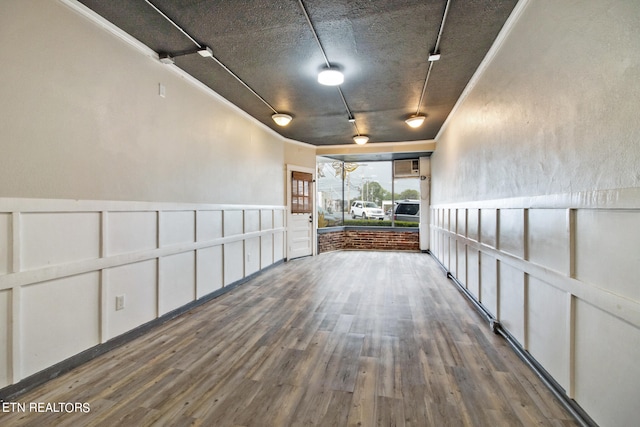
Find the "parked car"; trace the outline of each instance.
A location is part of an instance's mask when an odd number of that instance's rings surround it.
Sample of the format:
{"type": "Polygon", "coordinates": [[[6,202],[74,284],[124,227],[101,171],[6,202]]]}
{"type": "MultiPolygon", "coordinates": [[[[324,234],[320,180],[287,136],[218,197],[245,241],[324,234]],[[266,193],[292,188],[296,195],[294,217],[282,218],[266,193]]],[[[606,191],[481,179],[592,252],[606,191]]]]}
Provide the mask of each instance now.
{"type": "Polygon", "coordinates": [[[363,219],[377,219],[382,220],[384,217],[384,213],[380,207],[375,203],[370,201],[366,201],[356,200],[351,205],[350,213],[353,220],[357,217],[361,217],[363,219]]]}
{"type": "Polygon", "coordinates": [[[397,221],[416,222],[420,221],[420,200],[405,200],[397,202],[394,213],[394,219],[397,221]]]}
{"type": "Polygon", "coordinates": [[[334,214],[329,212],[325,209],[319,206],[318,211],[318,218],[323,218],[324,222],[324,226],[327,227],[338,225],[338,223],[342,221],[339,217],[334,214]]]}

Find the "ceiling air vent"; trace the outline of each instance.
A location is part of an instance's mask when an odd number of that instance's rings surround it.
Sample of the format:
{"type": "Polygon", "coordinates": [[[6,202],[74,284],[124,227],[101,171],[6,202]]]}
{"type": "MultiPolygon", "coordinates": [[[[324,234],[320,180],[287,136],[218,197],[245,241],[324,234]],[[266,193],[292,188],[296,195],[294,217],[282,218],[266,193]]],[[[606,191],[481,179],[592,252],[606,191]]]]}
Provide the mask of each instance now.
{"type": "Polygon", "coordinates": [[[420,177],[419,163],[419,159],[409,159],[407,160],[394,160],[394,178],[415,177],[420,177]]]}

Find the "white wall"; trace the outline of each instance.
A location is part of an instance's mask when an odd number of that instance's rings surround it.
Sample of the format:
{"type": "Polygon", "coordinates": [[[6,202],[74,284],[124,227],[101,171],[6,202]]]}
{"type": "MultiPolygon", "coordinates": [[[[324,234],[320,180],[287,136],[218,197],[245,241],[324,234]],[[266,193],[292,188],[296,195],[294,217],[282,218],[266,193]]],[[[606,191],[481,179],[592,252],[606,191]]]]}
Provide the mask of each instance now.
{"type": "Polygon", "coordinates": [[[638,22],[638,2],[631,0],[588,0],[577,2],[535,0],[525,2],[528,6],[460,107],[450,119],[449,127],[438,136],[434,168],[439,177],[433,186],[433,197],[438,203],[471,200],[570,193],[607,189],[638,187],[640,183],[640,152],[637,148],[639,128],[637,99],[640,99],[640,62],[638,22]]]}
{"type": "Polygon", "coordinates": [[[520,2],[503,35],[437,139],[437,147],[432,159],[432,251],[486,308],[493,313],[526,350],[541,363],[594,420],[604,427],[636,424],[640,373],[640,254],[637,243],[640,238],[640,153],[639,138],[640,60],[639,3],[634,1],[530,1],[520,2]]]}
{"type": "Polygon", "coordinates": [[[0,2],[0,39],[12,41],[1,46],[7,64],[0,68],[0,99],[12,101],[0,103],[2,167],[0,171],[0,196],[17,197],[222,203],[283,204],[285,188],[283,168],[285,153],[302,151],[297,157],[314,156],[314,149],[290,143],[212,93],[207,94],[188,79],[155,59],[151,51],[134,47],[101,28],[61,2],[40,0],[0,2]],[[166,87],[166,97],[159,97],[159,84],[166,87]]]}
{"type": "Polygon", "coordinates": [[[172,66],[162,65],[149,49],[105,23],[89,19],[78,4],[70,1],[25,0],[0,2],[0,36],[5,64],[0,70],[0,298],[0,388],[10,384],[281,261],[285,256],[286,163],[315,166],[315,148],[282,138],[172,66]],[[125,309],[115,311],[115,297],[125,295],[125,309]],[[159,85],[165,86],[166,97],[159,96],[159,85]]]}

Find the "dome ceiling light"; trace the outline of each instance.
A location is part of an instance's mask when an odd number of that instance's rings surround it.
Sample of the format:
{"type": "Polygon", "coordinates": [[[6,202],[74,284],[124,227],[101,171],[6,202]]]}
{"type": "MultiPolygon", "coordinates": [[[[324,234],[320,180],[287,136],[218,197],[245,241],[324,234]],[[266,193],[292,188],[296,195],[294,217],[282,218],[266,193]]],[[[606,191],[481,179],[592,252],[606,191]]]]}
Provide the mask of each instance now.
{"type": "Polygon", "coordinates": [[[369,141],[369,137],[365,135],[357,135],[353,137],[354,142],[359,145],[363,145],[367,143],[369,141]]]}
{"type": "Polygon", "coordinates": [[[277,113],[272,115],[272,118],[277,125],[282,126],[286,126],[291,122],[292,118],[290,115],[281,113],[277,113]]]}
{"type": "Polygon", "coordinates": [[[324,85],[331,86],[338,86],[344,82],[344,75],[338,68],[333,66],[329,66],[321,70],[318,75],[317,79],[319,83],[324,85]]]}
{"type": "Polygon", "coordinates": [[[417,128],[421,126],[424,122],[426,118],[426,116],[421,114],[417,114],[413,115],[404,121],[412,128],[417,128]]]}
{"type": "Polygon", "coordinates": [[[349,107],[340,85],[344,82],[344,74],[338,66],[331,64],[328,58],[311,20],[303,2],[303,0],[298,0],[299,5],[306,19],[312,34],[315,39],[325,62],[324,66],[320,71],[318,75],[318,82],[323,85],[336,86],[339,95],[346,111],[349,123],[352,123],[356,131],[356,136],[353,137],[355,142],[360,145],[368,143],[369,138],[365,135],[361,135],[359,130],[355,122],[355,119],[349,107]]]}
{"type": "Polygon", "coordinates": [[[369,141],[369,137],[367,135],[361,134],[359,129],[356,123],[356,118],[350,115],[348,118],[348,122],[352,124],[355,128],[356,134],[353,138],[354,142],[359,145],[363,145],[367,143],[369,141]]]}

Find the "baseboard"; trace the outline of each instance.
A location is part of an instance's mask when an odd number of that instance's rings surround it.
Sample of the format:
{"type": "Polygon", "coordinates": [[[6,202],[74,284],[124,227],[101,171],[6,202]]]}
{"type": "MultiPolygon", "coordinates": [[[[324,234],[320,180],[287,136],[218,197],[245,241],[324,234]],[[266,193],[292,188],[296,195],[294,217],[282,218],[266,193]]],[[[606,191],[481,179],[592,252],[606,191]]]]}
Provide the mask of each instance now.
{"type": "Polygon", "coordinates": [[[249,281],[286,261],[281,260],[259,271],[208,294],[202,297],[135,328],[104,343],[99,344],[32,375],[16,383],[0,389],[0,402],[7,402],[14,401],[20,396],[51,380],[56,378],[95,358],[132,341],[137,338],[201,305],[207,303],[249,281]]]}
{"type": "Polygon", "coordinates": [[[427,251],[443,270],[448,278],[455,284],[458,289],[472,304],[477,312],[488,321],[491,328],[494,333],[501,336],[505,339],[512,349],[520,358],[540,379],[562,405],[574,418],[581,427],[597,427],[597,423],[587,414],[577,402],[569,397],[566,392],[558,383],[529,352],[524,349],[521,345],[501,324],[486,307],[471,294],[465,287],[446,267],[434,254],[427,250],[427,251]]]}

